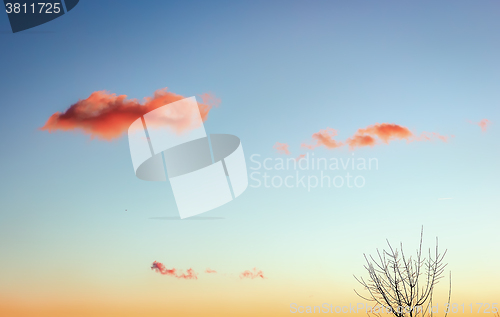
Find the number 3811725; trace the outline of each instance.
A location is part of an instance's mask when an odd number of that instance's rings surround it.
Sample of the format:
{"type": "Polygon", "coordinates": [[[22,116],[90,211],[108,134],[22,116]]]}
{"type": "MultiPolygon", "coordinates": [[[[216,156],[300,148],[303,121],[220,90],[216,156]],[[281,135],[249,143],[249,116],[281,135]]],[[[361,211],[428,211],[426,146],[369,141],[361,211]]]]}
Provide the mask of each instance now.
{"type": "Polygon", "coordinates": [[[31,5],[16,3],[6,3],[6,11],[8,14],[13,13],[40,13],[38,14],[46,13],[48,14],[53,13],[58,14],[61,10],[60,3],[36,3],[38,4],[32,3],[31,5]]]}

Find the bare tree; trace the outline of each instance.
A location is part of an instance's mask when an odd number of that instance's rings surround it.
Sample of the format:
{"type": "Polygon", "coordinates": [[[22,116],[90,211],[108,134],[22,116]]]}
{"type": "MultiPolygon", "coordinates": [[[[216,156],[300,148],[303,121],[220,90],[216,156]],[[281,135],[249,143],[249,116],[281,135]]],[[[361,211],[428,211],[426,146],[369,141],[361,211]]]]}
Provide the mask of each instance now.
{"type": "MultiPolygon", "coordinates": [[[[436,245],[433,253],[429,247],[427,259],[422,255],[423,227],[422,227],[419,247],[414,258],[405,256],[402,243],[400,245],[400,250],[394,249],[387,239],[388,249],[381,252],[377,249],[378,260],[371,256],[364,255],[367,264],[363,267],[368,271],[369,277],[366,281],[362,278],[358,279],[355,275],[356,280],[368,291],[369,295],[363,297],[355,290],[356,294],[365,300],[375,302],[375,306],[381,308],[397,317],[409,317],[433,315],[432,306],[434,287],[443,277],[444,268],[448,265],[443,262],[447,249],[441,254],[438,249],[438,240],[436,236],[436,245]]],[[[447,309],[444,310],[447,316],[451,295],[451,271],[447,309]]]]}

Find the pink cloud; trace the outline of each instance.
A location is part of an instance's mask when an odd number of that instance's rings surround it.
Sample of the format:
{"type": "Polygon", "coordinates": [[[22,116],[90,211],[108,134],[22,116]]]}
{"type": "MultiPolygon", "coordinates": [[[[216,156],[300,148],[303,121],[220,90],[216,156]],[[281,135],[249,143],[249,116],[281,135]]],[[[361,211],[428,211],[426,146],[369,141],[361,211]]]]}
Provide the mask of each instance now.
{"type": "Polygon", "coordinates": [[[200,95],[199,95],[202,99],[203,104],[207,107],[211,108],[212,107],[217,107],[220,105],[221,101],[221,99],[215,96],[213,93],[209,92],[208,93],[204,93],[200,95]]]}
{"type": "Polygon", "coordinates": [[[482,119],[482,120],[478,122],[474,122],[468,121],[471,123],[479,126],[483,132],[486,132],[488,127],[491,123],[492,122],[487,119],[482,119]]]}
{"type": "MultiPolygon", "coordinates": [[[[41,129],[50,132],[59,130],[64,131],[78,130],[95,138],[108,141],[122,137],[136,119],[153,110],[170,103],[184,99],[184,97],[168,91],[166,88],[155,91],[153,97],[146,97],[142,103],[136,99],[127,99],[127,95],[118,95],[104,91],[95,91],[87,98],[76,102],[63,112],[57,112],[52,114],[41,129]]],[[[189,129],[193,126],[193,112],[180,107],[174,109],[172,114],[165,117],[157,118],[160,124],[169,126],[179,133],[189,129]]],[[[201,95],[204,103],[197,103],[203,121],[207,120],[209,111],[221,101],[213,95],[209,93],[201,95]]]]}
{"type": "Polygon", "coordinates": [[[304,154],[299,155],[296,159],[296,161],[300,161],[299,160],[306,157],[306,155],[304,154]]]}
{"type": "Polygon", "coordinates": [[[255,268],[251,269],[253,270],[246,270],[240,274],[240,279],[248,278],[251,279],[260,278],[265,279],[265,278],[262,271],[255,268]]]}
{"type": "Polygon", "coordinates": [[[372,147],[377,144],[377,139],[387,144],[392,141],[397,140],[406,140],[407,142],[422,141],[430,141],[436,139],[440,140],[443,142],[447,142],[449,138],[448,136],[443,136],[435,132],[424,132],[419,136],[416,135],[407,128],[401,125],[385,123],[379,124],[378,123],[358,130],[353,137],[348,138],[346,142],[351,149],[368,146],[372,147]]]}
{"type": "Polygon", "coordinates": [[[376,136],[384,142],[387,143],[392,140],[399,139],[399,140],[403,139],[407,139],[413,136],[413,134],[408,128],[395,124],[391,124],[384,123],[380,124],[377,124],[369,126],[364,129],[359,129],[355,135],[369,135],[376,136]]]}
{"type": "Polygon", "coordinates": [[[346,143],[348,144],[351,149],[358,147],[370,146],[372,147],[376,144],[376,140],[371,136],[367,135],[355,135],[352,137],[347,139],[346,143]]]}
{"type": "Polygon", "coordinates": [[[300,145],[303,147],[309,149],[313,149],[317,147],[324,146],[328,149],[333,149],[339,147],[343,145],[342,143],[335,140],[334,141],[334,137],[338,134],[336,130],[331,128],[327,128],[325,129],[313,134],[312,137],[313,141],[315,141],[314,144],[306,144],[304,143],[300,145]]]}
{"type": "Polygon", "coordinates": [[[411,140],[409,141],[430,141],[434,139],[438,139],[445,143],[448,142],[449,138],[455,136],[451,135],[450,137],[446,136],[443,136],[435,132],[423,132],[420,136],[416,136],[411,140]]]}
{"type": "Polygon", "coordinates": [[[181,271],[177,271],[177,269],[173,268],[168,270],[164,264],[160,262],[154,261],[151,267],[151,269],[163,275],[166,275],[175,277],[181,279],[198,279],[197,275],[198,275],[192,268],[188,269],[185,274],[181,271]]]}
{"type": "Polygon", "coordinates": [[[289,146],[287,143],[284,143],[276,142],[276,144],[272,147],[277,150],[278,153],[286,155],[290,155],[289,148],[288,150],[289,146]]]}

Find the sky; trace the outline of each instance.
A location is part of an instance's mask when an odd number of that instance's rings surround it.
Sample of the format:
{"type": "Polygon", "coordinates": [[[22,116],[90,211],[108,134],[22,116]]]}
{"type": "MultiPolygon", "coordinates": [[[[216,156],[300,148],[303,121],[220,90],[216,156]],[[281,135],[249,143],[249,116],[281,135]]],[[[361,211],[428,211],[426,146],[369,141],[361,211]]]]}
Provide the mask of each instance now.
{"type": "MultiPolygon", "coordinates": [[[[64,16],[29,30],[12,34],[7,16],[0,14],[0,133],[2,177],[0,183],[0,316],[289,316],[291,303],[304,306],[326,303],[341,306],[363,302],[352,289],[363,291],[352,275],[366,276],[363,253],[373,254],[386,247],[386,239],[412,253],[418,245],[420,230],[424,226],[424,247],[433,247],[438,236],[440,250],[448,249],[446,275],[452,270],[452,302],[462,305],[500,301],[499,205],[500,39],[500,5],[498,1],[223,1],[106,1],[84,0],[64,16]],[[181,220],[169,182],[145,182],[134,175],[126,133],[107,141],[78,130],[49,132],[40,129],[54,113],[63,111],[99,90],[142,101],[166,86],[170,92],[187,97],[213,93],[221,103],[211,109],[204,124],[207,133],[227,133],[240,137],[249,173],[249,187],[240,197],[193,220],[181,220]],[[322,171],[332,177],[349,174],[364,178],[364,187],[269,187],[256,185],[265,172],[279,180],[291,175],[320,176],[321,170],[257,170],[258,163],[294,159],[303,154],[313,158],[377,160],[377,168],[322,171]],[[386,123],[395,125],[411,134],[385,142],[372,132],[376,145],[350,148],[346,142],[365,129],[386,123]],[[199,274],[196,280],[163,275],[150,268],[154,260],[186,273],[190,267],[199,274]],[[336,136],[326,135],[345,145],[328,149],[313,136],[325,129],[335,129],[336,136]],[[262,270],[264,278],[245,278],[243,271],[262,270]],[[286,151],[276,149],[276,143],[287,144],[286,151]],[[477,124],[484,119],[489,120],[484,130],[477,124]],[[320,146],[309,149],[301,144],[320,146]],[[218,273],[204,273],[209,268],[218,273]]],[[[448,292],[447,277],[436,287],[436,297],[444,305],[448,292]]]]}

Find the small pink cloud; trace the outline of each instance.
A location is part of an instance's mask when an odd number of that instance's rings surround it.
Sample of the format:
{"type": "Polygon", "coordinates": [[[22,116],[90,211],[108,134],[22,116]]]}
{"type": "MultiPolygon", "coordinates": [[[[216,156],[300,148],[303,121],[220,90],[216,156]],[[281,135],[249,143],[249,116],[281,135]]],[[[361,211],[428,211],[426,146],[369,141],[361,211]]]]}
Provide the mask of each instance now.
{"type": "Polygon", "coordinates": [[[332,128],[327,128],[325,129],[320,131],[312,135],[312,139],[316,142],[313,144],[306,144],[304,143],[300,145],[303,147],[309,149],[313,149],[317,147],[324,146],[328,149],[333,149],[339,147],[343,145],[341,142],[334,140],[334,138],[337,134],[336,130],[332,128]]]}
{"type": "Polygon", "coordinates": [[[217,271],[215,270],[213,270],[209,268],[208,267],[205,271],[205,273],[217,273],[217,271]]]}
{"type": "Polygon", "coordinates": [[[359,129],[356,134],[359,135],[375,135],[379,138],[385,143],[389,143],[389,141],[397,139],[401,140],[402,139],[407,139],[413,136],[412,132],[408,128],[395,124],[390,124],[386,123],[378,124],[369,126],[364,129],[359,129]]]}
{"type": "Polygon", "coordinates": [[[372,147],[376,144],[376,140],[371,136],[367,135],[355,135],[352,137],[347,139],[346,143],[349,145],[350,149],[353,149],[357,147],[363,147],[368,146],[372,147]]]}
{"type": "Polygon", "coordinates": [[[482,120],[478,122],[474,122],[468,121],[471,123],[479,126],[483,132],[486,132],[488,127],[491,123],[492,122],[487,119],[482,119],[482,120]]]}
{"type": "Polygon", "coordinates": [[[448,141],[450,137],[452,138],[455,136],[453,135],[449,136],[451,137],[445,136],[443,136],[435,132],[424,132],[419,136],[415,136],[409,141],[430,141],[434,139],[438,139],[445,143],[448,142],[448,141]]]}
{"type": "Polygon", "coordinates": [[[203,104],[209,107],[217,107],[220,105],[221,101],[221,99],[215,96],[213,93],[209,92],[208,93],[204,93],[200,95],[198,95],[202,98],[203,104]]]}
{"type": "Polygon", "coordinates": [[[273,147],[275,149],[276,149],[279,154],[290,155],[289,148],[288,150],[289,146],[287,143],[283,143],[277,142],[276,143],[273,147]]]}
{"type": "Polygon", "coordinates": [[[192,268],[188,269],[186,274],[174,268],[170,269],[166,268],[164,264],[160,262],[154,261],[151,267],[151,269],[163,275],[167,275],[175,277],[181,279],[198,279],[197,275],[198,275],[192,268]]]}
{"type": "Polygon", "coordinates": [[[305,158],[306,155],[304,154],[299,155],[296,159],[296,161],[298,161],[303,158],[305,158]]]}
{"type": "Polygon", "coordinates": [[[240,275],[240,279],[248,278],[251,279],[260,278],[265,279],[265,278],[262,271],[255,268],[251,269],[253,270],[247,270],[241,273],[240,275]]]}

